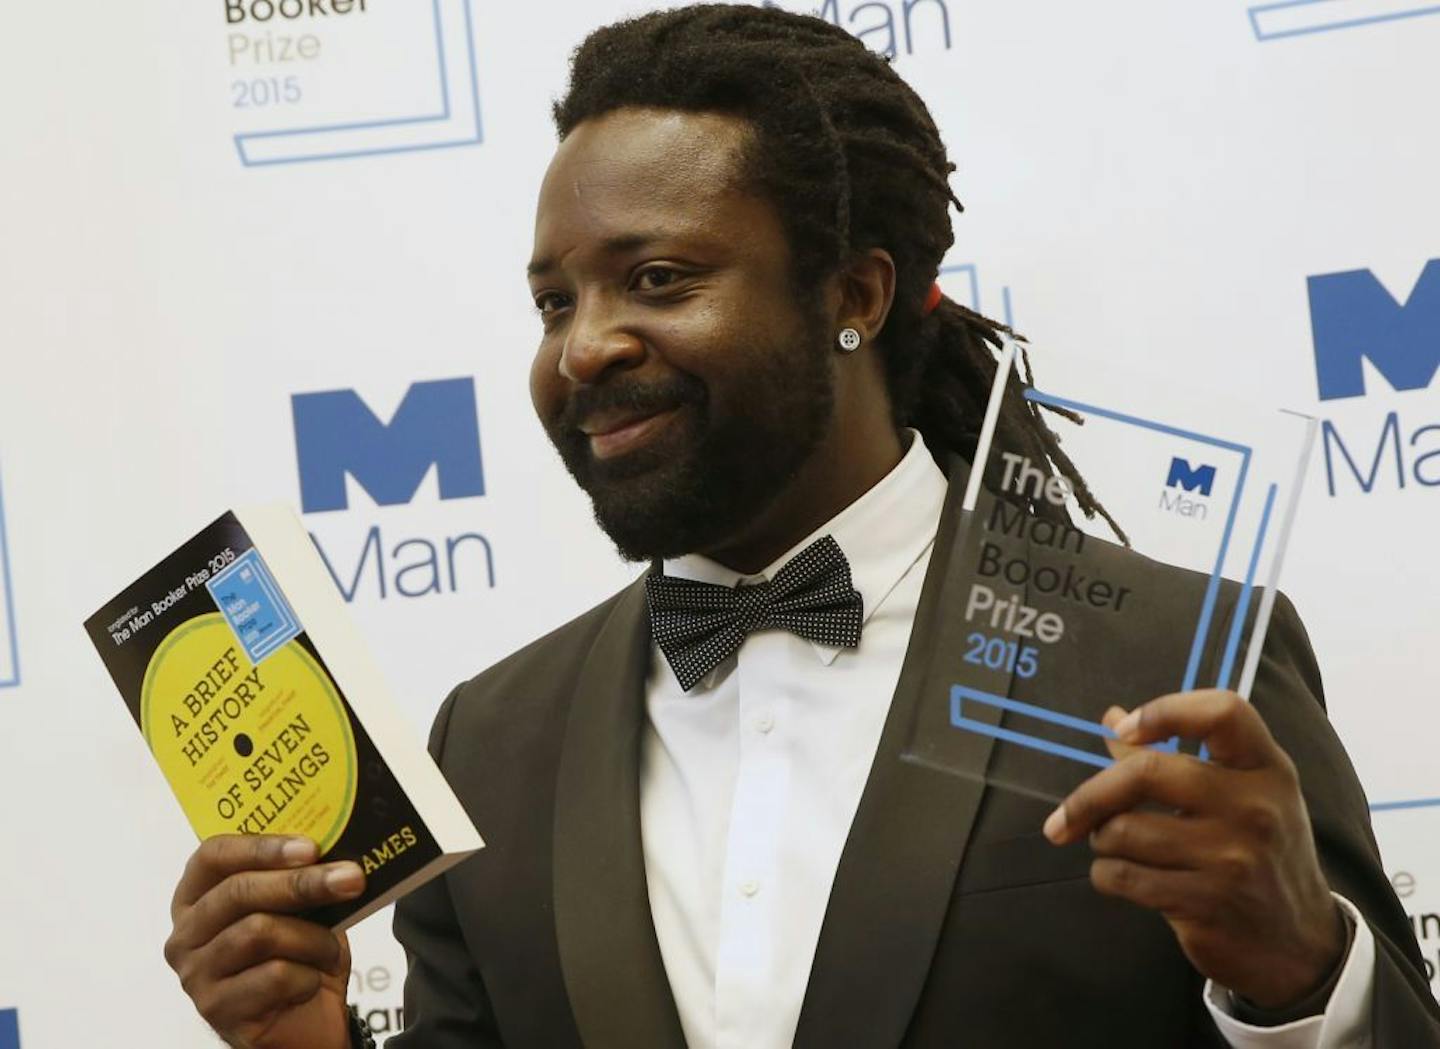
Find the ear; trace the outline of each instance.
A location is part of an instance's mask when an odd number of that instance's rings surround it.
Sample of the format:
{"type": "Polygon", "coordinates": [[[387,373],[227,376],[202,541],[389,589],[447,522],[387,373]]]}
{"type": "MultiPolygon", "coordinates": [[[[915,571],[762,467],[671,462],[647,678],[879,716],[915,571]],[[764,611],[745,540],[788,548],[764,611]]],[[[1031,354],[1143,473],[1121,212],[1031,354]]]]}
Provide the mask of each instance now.
{"type": "Polygon", "coordinates": [[[895,287],[895,265],[891,255],[885,250],[877,247],[868,249],[851,257],[839,274],[840,296],[836,328],[853,327],[859,331],[864,344],[870,344],[882,329],[893,302],[895,287]]]}

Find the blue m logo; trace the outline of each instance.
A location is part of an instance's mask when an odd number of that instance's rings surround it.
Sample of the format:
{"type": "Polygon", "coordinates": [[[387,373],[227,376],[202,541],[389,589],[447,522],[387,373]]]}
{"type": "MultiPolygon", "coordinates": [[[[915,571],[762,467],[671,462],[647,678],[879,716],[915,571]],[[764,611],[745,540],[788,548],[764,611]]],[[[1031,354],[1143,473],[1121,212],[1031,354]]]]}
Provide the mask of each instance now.
{"type": "Polygon", "coordinates": [[[1195,468],[1185,459],[1173,456],[1169,469],[1166,486],[1170,488],[1182,488],[1186,491],[1194,492],[1198,489],[1200,495],[1207,497],[1211,495],[1217,471],[1214,465],[1201,465],[1195,468]]]}
{"type": "Polygon", "coordinates": [[[1361,396],[1366,393],[1361,361],[1366,358],[1396,391],[1421,389],[1430,385],[1440,367],[1440,259],[1429,260],[1404,305],[1388,292],[1368,269],[1308,277],[1308,286],[1319,394],[1322,400],[1361,396]]]}
{"type": "Polygon", "coordinates": [[[0,1049],[20,1049],[18,1021],[18,1015],[15,1009],[0,1009],[0,1049]]]}
{"type": "Polygon", "coordinates": [[[344,476],[350,474],[378,505],[410,503],[432,464],[436,470],[441,499],[453,499],[484,495],[485,491],[473,379],[466,378],[413,383],[388,424],[380,420],[352,389],[293,395],[292,405],[303,510],[308,513],[348,508],[344,476]]]}

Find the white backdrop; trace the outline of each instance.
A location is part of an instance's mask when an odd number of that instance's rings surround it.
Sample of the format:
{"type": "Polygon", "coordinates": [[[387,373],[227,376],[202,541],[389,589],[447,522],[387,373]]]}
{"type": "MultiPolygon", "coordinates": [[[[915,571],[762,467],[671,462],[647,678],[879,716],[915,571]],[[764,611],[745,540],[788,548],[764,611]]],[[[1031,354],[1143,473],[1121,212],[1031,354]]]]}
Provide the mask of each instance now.
{"type": "MultiPolygon", "coordinates": [[[[523,284],[536,188],[554,144],[547,106],[563,86],[567,53],[590,28],[648,5],[617,0],[326,0],[314,15],[307,0],[12,5],[0,41],[0,239],[0,520],[0,842],[0,1049],[87,1045],[140,1044],[166,1049],[212,1044],[161,958],[171,890],[194,839],[80,628],[80,620],[185,536],[233,503],[303,496],[292,395],[330,391],[388,421],[416,382],[419,406],[438,390],[476,406],[485,494],[450,497],[432,469],[410,500],[380,506],[349,476],[347,508],[309,512],[305,519],[353,597],[352,609],[420,733],[448,688],[628,581],[530,413],[525,374],[539,332],[523,284]],[[429,583],[429,543],[440,555],[439,591],[407,596],[429,583]],[[480,535],[457,546],[452,586],[445,540],[480,535]]],[[[942,281],[951,295],[1013,320],[1038,344],[1236,389],[1329,419],[1332,492],[1318,455],[1285,578],[1313,634],[1334,719],[1370,791],[1387,867],[1439,965],[1440,877],[1435,644],[1440,615],[1440,311],[1440,239],[1440,147],[1429,132],[1440,87],[1440,14],[1424,0],[1079,4],[1057,0],[830,0],[820,11],[885,51],[931,106],[960,170],[953,183],[967,207],[942,281]],[[1364,395],[1319,399],[1317,336],[1335,377],[1359,369],[1364,395]],[[1351,319],[1357,335],[1312,330],[1308,277],[1368,270],[1314,287],[1321,312],[1351,319]]],[[[385,914],[357,929],[353,991],[381,1030],[395,1025],[404,966],[385,914]]],[[[451,433],[455,488],[476,491],[475,452],[451,433]]],[[[351,464],[370,483],[396,474],[384,458],[351,464]]]]}

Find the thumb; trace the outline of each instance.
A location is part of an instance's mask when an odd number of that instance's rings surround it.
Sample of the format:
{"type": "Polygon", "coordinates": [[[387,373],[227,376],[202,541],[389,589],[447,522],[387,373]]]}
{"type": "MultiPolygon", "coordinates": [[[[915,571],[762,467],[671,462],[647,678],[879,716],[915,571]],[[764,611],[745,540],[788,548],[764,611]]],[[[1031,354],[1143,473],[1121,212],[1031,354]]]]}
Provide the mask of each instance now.
{"type": "Polygon", "coordinates": [[[348,980],[352,962],[352,955],[347,934],[343,931],[334,934],[340,947],[337,957],[335,968],[331,975],[343,978],[348,980]]]}

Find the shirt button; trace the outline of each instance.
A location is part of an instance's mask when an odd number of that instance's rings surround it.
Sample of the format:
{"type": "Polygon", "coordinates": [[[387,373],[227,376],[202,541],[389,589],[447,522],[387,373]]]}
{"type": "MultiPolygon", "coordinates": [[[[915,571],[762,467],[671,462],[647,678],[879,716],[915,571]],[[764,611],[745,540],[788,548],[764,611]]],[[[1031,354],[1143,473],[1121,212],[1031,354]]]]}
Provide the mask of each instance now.
{"type": "Polygon", "coordinates": [[[768,711],[764,711],[755,716],[752,723],[755,731],[762,734],[767,734],[774,728],[775,722],[773,714],[768,711]]]}
{"type": "Polygon", "coordinates": [[[749,880],[740,885],[740,891],[746,897],[754,897],[758,892],[760,887],[757,881],[749,880]]]}

